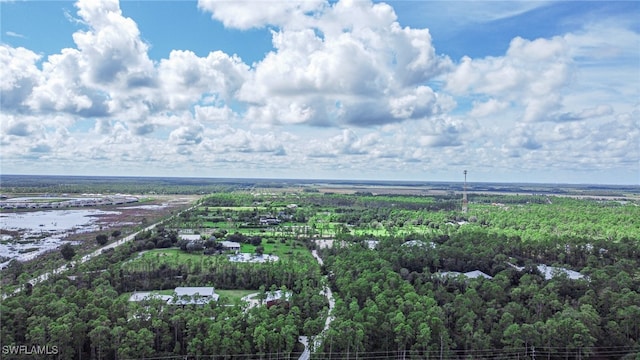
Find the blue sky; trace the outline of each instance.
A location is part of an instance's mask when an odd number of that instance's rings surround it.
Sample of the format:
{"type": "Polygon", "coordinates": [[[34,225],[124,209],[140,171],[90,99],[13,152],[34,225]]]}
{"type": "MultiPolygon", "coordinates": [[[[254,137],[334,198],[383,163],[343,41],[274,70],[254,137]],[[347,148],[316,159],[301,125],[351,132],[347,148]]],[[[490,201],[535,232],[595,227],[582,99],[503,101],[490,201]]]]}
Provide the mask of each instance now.
{"type": "Polygon", "coordinates": [[[640,22],[640,1],[401,1],[379,2],[357,1],[149,1],[1,1],[0,47],[2,173],[31,174],[123,175],[424,180],[460,180],[463,169],[468,169],[471,181],[640,184],[640,22]]]}

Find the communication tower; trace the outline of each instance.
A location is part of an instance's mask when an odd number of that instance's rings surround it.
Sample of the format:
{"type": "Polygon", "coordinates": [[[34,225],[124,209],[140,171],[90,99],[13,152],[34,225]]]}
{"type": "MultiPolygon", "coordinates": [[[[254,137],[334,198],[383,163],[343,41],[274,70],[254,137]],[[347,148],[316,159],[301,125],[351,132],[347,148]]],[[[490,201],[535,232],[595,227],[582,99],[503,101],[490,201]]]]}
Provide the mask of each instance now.
{"type": "Polygon", "coordinates": [[[468,208],[467,189],[467,183],[466,178],[467,174],[467,170],[465,170],[463,171],[464,175],[464,185],[463,192],[462,207],[462,211],[463,213],[467,213],[468,212],[468,208]]]}

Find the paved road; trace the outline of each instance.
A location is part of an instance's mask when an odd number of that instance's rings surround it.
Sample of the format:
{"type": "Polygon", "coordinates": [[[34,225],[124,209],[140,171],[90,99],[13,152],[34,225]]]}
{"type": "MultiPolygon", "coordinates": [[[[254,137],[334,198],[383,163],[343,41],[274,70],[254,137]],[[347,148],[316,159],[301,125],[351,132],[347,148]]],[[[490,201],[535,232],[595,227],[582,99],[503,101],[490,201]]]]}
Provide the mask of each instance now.
{"type": "MultiPolygon", "coordinates": [[[[59,267],[43,274],[28,281],[32,286],[47,280],[53,275],[60,274],[68,270],[70,265],[76,266],[89,260],[101,254],[104,250],[113,249],[134,239],[137,234],[144,231],[149,231],[153,229],[157,226],[171,219],[176,216],[178,216],[183,212],[193,209],[193,207],[189,208],[158,222],[148,226],[145,228],[107,245],[83,256],[79,259],[59,267]]],[[[2,295],[2,300],[6,299],[9,296],[19,293],[23,287],[21,286],[11,293],[2,295]]]]}
{"type": "MultiPolygon", "coordinates": [[[[325,333],[329,330],[330,325],[334,318],[333,314],[333,310],[335,306],[335,300],[332,294],[332,292],[329,286],[325,285],[323,289],[322,294],[326,296],[328,300],[329,304],[329,310],[325,321],[325,325],[321,333],[312,338],[313,340],[313,344],[309,345],[309,341],[308,336],[300,336],[299,340],[305,347],[304,351],[299,358],[299,360],[307,360],[310,358],[311,352],[315,351],[321,344],[323,338],[325,333]]],[[[312,254],[316,259],[321,266],[323,265],[323,261],[318,255],[316,250],[312,250],[312,254]]]]}

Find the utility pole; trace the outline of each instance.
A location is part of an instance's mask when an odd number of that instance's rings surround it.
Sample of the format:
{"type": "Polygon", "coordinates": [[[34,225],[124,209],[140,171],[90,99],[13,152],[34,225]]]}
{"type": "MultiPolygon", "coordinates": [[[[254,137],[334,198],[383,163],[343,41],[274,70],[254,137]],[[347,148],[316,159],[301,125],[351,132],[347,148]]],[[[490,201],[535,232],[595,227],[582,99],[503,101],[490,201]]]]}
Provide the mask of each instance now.
{"type": "Polygon", "coordinates": [[[463,171],[464,175],[464,181],[463,194],[462,207],[462,211],[463,213],[467,213],[468,212],[468,208],[467,189],[467,170],[465,170],[463,171]]]}

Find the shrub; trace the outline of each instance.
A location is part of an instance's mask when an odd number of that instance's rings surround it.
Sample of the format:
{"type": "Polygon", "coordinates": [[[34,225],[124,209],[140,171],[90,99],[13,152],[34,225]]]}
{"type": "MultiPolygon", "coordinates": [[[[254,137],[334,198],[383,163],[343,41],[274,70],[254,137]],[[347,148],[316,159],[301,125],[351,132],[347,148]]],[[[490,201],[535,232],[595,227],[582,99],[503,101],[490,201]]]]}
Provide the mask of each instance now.
{"type": "Polygon", "coordinates": [[[96,236],[96,240],[99,245],[105,245],[108,241],[108,236],[105,234],[100,234],[96,236]]]}

